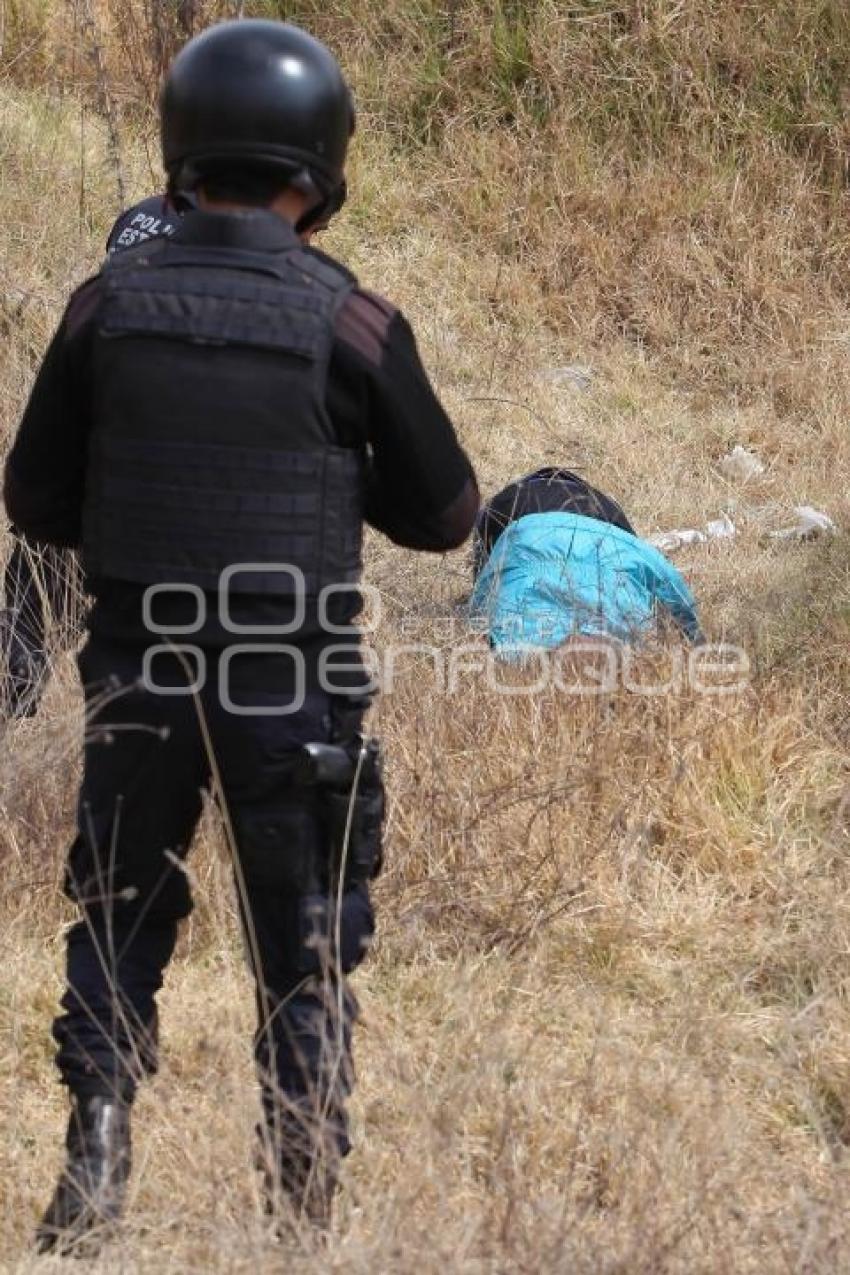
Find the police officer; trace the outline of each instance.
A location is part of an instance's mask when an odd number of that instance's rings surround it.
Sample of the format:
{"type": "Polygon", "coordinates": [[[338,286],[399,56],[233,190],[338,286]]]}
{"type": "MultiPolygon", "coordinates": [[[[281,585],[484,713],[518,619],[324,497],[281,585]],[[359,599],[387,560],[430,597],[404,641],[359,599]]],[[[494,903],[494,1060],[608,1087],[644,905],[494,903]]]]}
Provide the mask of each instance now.
{"type": "MultiPolygon", "coordinates": [[[[79,609],[83,587],[75,553],[46,544],[36,553],[11,527],[13,546],[2,577],[3,608],[0,612],[0,647],[6,672],[0,714],[12,719],[36,714],[48,679],[48,631],[51,624],[58,628],[58,645],[63,649],[72,645],[78,635],[80,622],[79,609]]],[[[107,237],[107,256],[153,238],[174,234],[183,212],[194,206],[195,200],[189,192],[178,192],[173,196],[157,195],[146,198],[120,214],[107,237]]]]}
{"type": "Polygon", "coordinates": [[[354,126],[353,102],[337,63],[324,46],[291,24],[246,19],[212,27],[185,46],[169,71],[162,97],[163,150],[171,187],[193,191],[200,207],[185,214],[176,232],[115,255],[72,299],[40,370],[4,475],[7,506],[21,532],[36,544],[80,546],[93,604],[79,670],[87,693],[87,726],[78,833],[69,855],[66,888],[84,915],[67,937],[67,988],[55,1027],[59,1069],[72,1099],[65,1168],[39,1231],[40,1246],[65,1251],[120,1215],[130,1166],[130,1108],[139,1079],[156,1068],[156,994],[191,902],[184,860],[209,786],[225,815],[257,993],[256,1060],[263,1102],[262,1141],[269,1203],[287,1202],[320,1224],[327,1222],[341,1159],[349,1149],[344,1103],[352,1083],[350,1041],[357,1006],[344,978],[361,960],[374,928],[368,881],[380,867],[381,783],[375,748],[360,733],[369,690],[357,633],[363,521],[405,547],[439,553],[461,545],[471,531],[479,503],[474,473],[422,368],[410,327],[388,301],[362,290],[343,267],[301,241],[343,204],[345,156],[354,126]]]}
{"type": "Polygon", "coordinates": [[[192,192],[178,191],[171,194],[149,196],[123,212],[116,220],[107,240],[107,256],[159,237],[170,237],[177,231],[182,214],[197,205],[192,192]]]}

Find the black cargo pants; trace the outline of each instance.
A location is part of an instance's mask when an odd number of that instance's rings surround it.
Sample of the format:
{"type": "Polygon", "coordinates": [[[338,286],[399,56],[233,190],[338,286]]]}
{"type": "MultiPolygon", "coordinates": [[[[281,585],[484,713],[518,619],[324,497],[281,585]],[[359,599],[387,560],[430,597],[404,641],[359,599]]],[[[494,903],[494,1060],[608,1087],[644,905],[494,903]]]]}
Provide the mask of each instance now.
{"type": "MultiPolygon", "coordinates": [[[[357,1006],[343,976],[360,963],[373,933],[373,915],[366,885],[300,898],[287,871],[292,855],[311,847],[321,853],[321,826],[314,799],[291,784],[292,754],[305,743],[330,741],[340,701],[322,691],[308,691],[302,707],[292,713],[293,692],[270,689],[287,683],[271,656],[249,654],[232,661],[228,678],[231,701],[264,712],[241,715],[223,707],[217,684],[218,653],[208,654],[206,683],[196,696],[155,694],[140,682],[144,649],[92,637],[78,659],[87,701],[84,775],[80,794],[78,835],[69,854],[66,890],[80,905],[83,919],[70,930],[67,943],[68,985],[54,1030],[62,1079],[73,1093],[115,1093],[130,1101],[140,1078],[156,1069],[157,1036],[156,995],[175,945],[178,923],[192,908],[188,879],[182,869],[202,807],[202,792],[216,774],[233,834],[238,895],[257,993],[258,1019],[255,1052],[266,1120],[282,1156],[309,1163],[319,1148],[333,1159],[349,1151],[344,1103],[352,1085],[351,1032],[357,1006]]],[[[164,655],[151,666],[150,679],[168,689],[186,688],[187,670],[174,656],[164,655]]]]}

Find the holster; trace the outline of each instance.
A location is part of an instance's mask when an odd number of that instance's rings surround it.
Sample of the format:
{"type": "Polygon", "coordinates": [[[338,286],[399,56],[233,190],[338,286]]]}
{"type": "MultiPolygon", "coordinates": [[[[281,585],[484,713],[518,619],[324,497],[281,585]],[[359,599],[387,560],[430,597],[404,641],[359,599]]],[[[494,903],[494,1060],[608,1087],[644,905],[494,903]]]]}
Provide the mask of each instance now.
{"type": "Polygon", "coordinates": [[[380,747],[377,740],[360,738],[356,754],[352,759],[352,779],[347,788],[325,787],[320,803],[327,841],[332,880],[338,881],[341,875],[346,886],[373,880],[379,875],[383,865],[382,832],[385,804],[380,747]]]}
{"type": "Polygon", "coordinates": [[[341,698],[334,707],[330,740],[305,745],[293,757],[288,794],[268,806],[239,813],[234,821],[245,873],[253,880],[290,891],[300,897],[334,895],[341,885],[344,891],[377,878],[383,865],[382,832],[385,802],[379,741],[364,737],[361,731],[364,704],[358,699],[341,698]]]}

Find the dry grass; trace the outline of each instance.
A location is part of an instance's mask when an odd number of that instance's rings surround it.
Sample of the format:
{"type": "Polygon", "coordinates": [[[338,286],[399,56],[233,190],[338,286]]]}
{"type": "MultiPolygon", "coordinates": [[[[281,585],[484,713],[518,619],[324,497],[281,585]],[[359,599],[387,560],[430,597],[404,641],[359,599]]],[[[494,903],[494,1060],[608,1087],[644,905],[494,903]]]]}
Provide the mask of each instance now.
{"type": "MultiPolygon", "coordinates": [[[[306,1234],[282,1250],[265,1235],[249,1154],[256,1099],[249,1055],[250,997],[218,826],[210,814],[192,860],[198,904],[163,992],[163,1072],[140,1099],[132,1209],[122,1240],[90,1269],[169,1272],[237,1270],[683,1272],[832,1272],[850,1269],[847,1200],[850,1133],[850,1017],[848,1013],[850,564],[846,538],[778,549],[761,538],[805,501],[850,526],[845,202],[838,162],[847,123],[825,107],[850,55],[845,7],[834,3],[479,5],[404,3],[289,6],[335,32],[357,79],[365,116],[354,164],[355,201],[328,243],[405,308],[487,489],[544,461],[569,461],[621,498],[641,529],[698,524],[729,508],[741,528],[738,540],[689,550],[680,561],[700,596],[707,629],[751,651],[753,682],[738,696],[499,697],[473,672],[455,697],[429,690],[426,667],[409,662],[377,713],[390,760],[389,868],[379,887],[381,941],[356,983],[365,1011],[357,1049],[356,1140],[335,1235],[322,1252],[306,1234]],[[745,486],[729,484],[715,464],[735,441],[757,449],[768,472],[745,486]],[[587,394],[546,379],[546,369],[580,361],[595,369],[587,394]]],[[[0,753],[0,1267],[11,1272],[52,1268],[31,1256],[31,1232],[58,1163],[64,1099],[52,1076],[48,1027],[60,988],[62,927],[71,917],[56,888],[72,821],[79,707],[70,658],[62,657],[41,716],[7,729],[0,753]]],[[[117,195],[94,70],[67,6],[6,0],[0,25],[0,425],[9,435],[67,288],[97,262],[117,195]]],[[[387,599],[380,640],[436,641],[449,650],[459,634],[455,600],[468,586],[465,561],[414,558],[374,541],[369,572],[387,599]]],[[[141,100],[150,66],[141,4],[93,7],[119,122],[125,180],[140,195],[154,182],[150,124],[141,100]]]]}

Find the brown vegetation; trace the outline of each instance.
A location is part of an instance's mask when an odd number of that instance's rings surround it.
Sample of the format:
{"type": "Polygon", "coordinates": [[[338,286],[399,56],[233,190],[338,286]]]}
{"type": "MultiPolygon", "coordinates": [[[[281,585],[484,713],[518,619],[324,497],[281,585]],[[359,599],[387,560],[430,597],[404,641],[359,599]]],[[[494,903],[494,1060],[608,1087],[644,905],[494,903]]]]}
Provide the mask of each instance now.
{"type": "MultiPolygon", "coordinates": [[[[333,40],[355,79],[362,116],[352,168],[354,199],[327,244],[409,311],[442,394],[477,462],[485,490],[538,463],[566,460],[621,498],[641,529],[698,524],[729,507],[741,530],[737,540],[688,550],[680,561],[699,595],[708,632],[745,645],[754,664],[749,688],[735,695],[498,696],[474,673],[455,696],[437,694],[423,665],[408,661],[377,714],[390,760],[389,868],[379,888],[381,941],[362,975],[356,1141],[337,1229],[323,1253],[306,1234],[284,1258],[265,1233],[249,1158],[255,1103],[248,1044],[251,1007],[217,817],[210,811],[192,861],[198,904],[163,994],[164,1071],[140,1101],[132,1213],[122,1239],[101,1261],[103,1271],[369,1270],[638,1272],[835,1272],[849,1267],[850,1019],[848,1015],[850,564],[846,537],[781,548],[762,539],[798,503],[812,503],[849,526],[847,110],[850,16],[841,0],[574,0],[390,0],[243,6],[288,14],[333,40]],[[736,441],[757,449],[768,471],[742,487],[728,483],[715,463],[736,441]],[[595,370],[588,392],[546,379],[547,369],[578,362],[595,370]]],[[[213,5],[4,0],[0,9],[0,421],[8,437],[68,289],[98,262],[119,194],[145,194],[160,182],[151,99],[159,67],[182,30],[209,20],[213,5]]],[[[61,858],[71,828],[80,711],[70,658],[61,657],[41,716],[5,729],[0,761],[0,1267],[41,1270],[28,1246],[59,1158],[64,1098],[52,1080],[48,1026],[60,985],[62,927],[71,915],[57,895],[61,858]]],[[[463,558],[417,560],[374,541],[368,571],[386,597],[380,640],[453,642],[468,571],[463,558]]]]}

